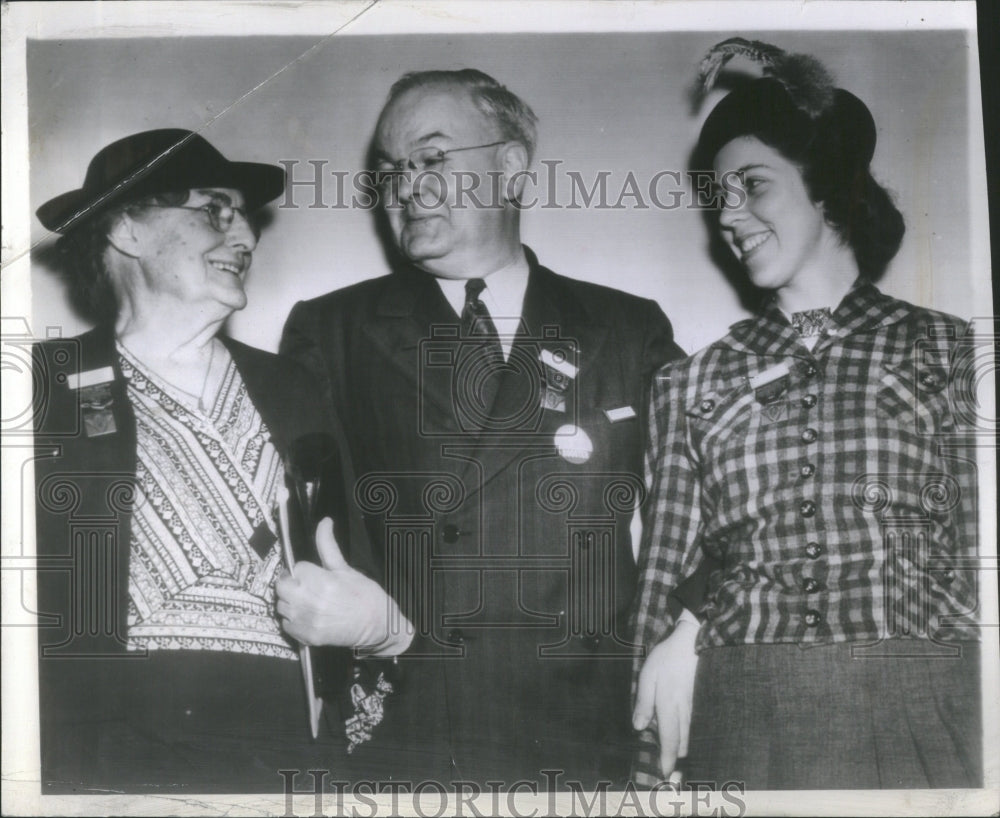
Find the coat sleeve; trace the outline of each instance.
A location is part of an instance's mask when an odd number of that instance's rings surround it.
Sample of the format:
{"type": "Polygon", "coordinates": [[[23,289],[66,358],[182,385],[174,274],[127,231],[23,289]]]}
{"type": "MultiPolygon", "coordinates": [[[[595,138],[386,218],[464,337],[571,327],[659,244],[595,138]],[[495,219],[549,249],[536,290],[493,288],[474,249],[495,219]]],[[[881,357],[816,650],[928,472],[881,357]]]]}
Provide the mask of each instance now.
{"type": "MultiPolygon", "coordinates": [[[[685,357],[685,353],[674,341],[670,323],[660,306],[652,301],[647,326],[646,367],[644,371],[648,383],[652,385],[655,372],[666,364],[681,360],[685,357]]],[[[674,621],[685,607],[694,613],[699,610],[707,592],[708,577],[717,566],[717,562],[706,556],[691,575],[687,577],[669,594],[666,602],[670,621],[674,621]]],[[[652,471],[647,460],[647,486],[651,481],[652,471]]],[[[652,394],[647,393],[647,406],[651,404],[652,394]]]]}
{"type": "MultiPolygon", "coordinates": [[[[643,533],[638,557],[639,583],[634,620],[634,642],[642,646],[644,654],[635,661],[632,693],[634,701],[639,670],[648,651],[670,634],[680,607],[671,597],[683,577],[693,576],[687,591],[679,591],[686,597],[705,592],[700,573],[702,521],[700,507],[700,479],[697,465],[689,450],[684,409],[688,363],[666,365],[654,375],[649,413],[649,436],[646,462],[647,478],[650,490],[643,516],[643,533]]],[[[660,779],[655,724],[639,736],[634,774],[636,783],[650,787],[660,779]]]]}
{"type": "Polygon", "coordinates": [[[689,450],[684,409],[684,366],[666,365],[654,375],[650,405],[649,437],[646,461],[647,481],[650,487],[643,517],[643,533],[638,556],[639,582],[635,620],[636,640],[648,650],[668,636],[674,623],[669,611],[668,598],[683,578],[694,573],[700,564],[701,552],[699,545],[702,528],[699,469],[689,450]]]}

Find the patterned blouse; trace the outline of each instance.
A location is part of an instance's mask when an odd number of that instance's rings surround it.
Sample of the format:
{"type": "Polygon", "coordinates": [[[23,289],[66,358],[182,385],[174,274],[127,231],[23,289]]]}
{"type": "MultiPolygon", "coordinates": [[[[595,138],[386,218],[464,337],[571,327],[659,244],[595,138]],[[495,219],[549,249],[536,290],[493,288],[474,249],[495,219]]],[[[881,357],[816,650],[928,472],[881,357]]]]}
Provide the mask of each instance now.
{"type": "Polygon", "coordinates": [[[137,443],[136,500],[131,532],[129,582],[128,649],[210,650],[263,655],[295,660],[299,657],[280,630],[274,614],[274,583],[282,566],[273,515],[282,468],[279,455],[269,441],[269,432],[253,405],[235,365],[230,358],[222,387],[207,415],[187,407],[178,390],[156,377],[119,344],[120,363],[136,418],[137,443]]]}
{"type": "Polygon", "coordinates": [[[974,366],[975,346],[962,321],[887,297],[860,279],[836,308],[811,351],[773,302],[760,317],[737,323],[725,337],[685,361],[667,365],[657,373],[653,387],[648,465],[651,488],[639,557],[641,573],[635,620],[637,639],[651,649],[673,628],[666,595],[708,555],[718,567],[710,575],[697,648],[754,643],[878,643],[886,638],[975,639],[977,533],[975,427],[962,373],[974,366]]]}

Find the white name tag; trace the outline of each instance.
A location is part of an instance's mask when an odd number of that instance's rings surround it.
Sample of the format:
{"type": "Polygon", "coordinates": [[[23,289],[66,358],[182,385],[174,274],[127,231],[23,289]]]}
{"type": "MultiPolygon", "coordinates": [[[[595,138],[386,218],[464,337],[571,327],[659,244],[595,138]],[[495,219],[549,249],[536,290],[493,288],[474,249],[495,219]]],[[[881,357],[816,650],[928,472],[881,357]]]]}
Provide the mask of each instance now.
{"type": "Polygon", "coordinates": [[[540,353],[539,357],[543,364],[563,374],[572,379],[576,377],[578,371],[577,367],[568,361],[561,357],[557,359],[555,355],[549,350],[542,349],[540,353]]]}
{"type": "Polygon", "coordinates": [[[790,368],[788,362],[783,362],[765,370],[749,379],[749,386],[754,390],[773,382],[789,374],[790,368]]]}
{"type": "Polygon", "coordinates": [[[613,423],[636,417],[636,413],[632,406],[625,406],[612,409],[605,409],[604,412],[609,421],[613,423]]]}
{"type": "Polygon", "coordinates": [[[98,384],[110,382],[114,380],[114,374],[113,369],[109,366],[80,373],[74,373],[67,376],[67,384],[69,388],[74,390],[84,388],[98,384]]]}

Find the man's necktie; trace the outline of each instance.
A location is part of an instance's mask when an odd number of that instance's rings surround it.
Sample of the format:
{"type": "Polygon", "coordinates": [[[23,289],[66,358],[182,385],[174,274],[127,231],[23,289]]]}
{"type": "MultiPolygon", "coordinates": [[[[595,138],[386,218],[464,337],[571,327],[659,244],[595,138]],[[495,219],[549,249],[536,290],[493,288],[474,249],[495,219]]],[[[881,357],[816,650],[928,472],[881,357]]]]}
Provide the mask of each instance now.
{"type": "Polygon", "coordinates": [[[475,338],[483,340],[487,346],[500,353],[502,360],[502,349],[496,327],[487,307],[480,297],[486,285],[482,279],[475,278],[467,281],[465,286],[466,296],[462,314],[462,320],[461,333],[464,338],[475,338]]]}
{"type": "Polygon", "coordinates": [[[486,285],[482,279],[474,278],[466,282],[466,298],[461,317],[462,354],[460,358],[459,377],[455,394],[461,405],[460,409],[477,420],[476,425],[489,425],[488,418],[499,384],[499,377],[504,360],[503,353],[497,330],[489,311],[480,296],[486,285]]]}

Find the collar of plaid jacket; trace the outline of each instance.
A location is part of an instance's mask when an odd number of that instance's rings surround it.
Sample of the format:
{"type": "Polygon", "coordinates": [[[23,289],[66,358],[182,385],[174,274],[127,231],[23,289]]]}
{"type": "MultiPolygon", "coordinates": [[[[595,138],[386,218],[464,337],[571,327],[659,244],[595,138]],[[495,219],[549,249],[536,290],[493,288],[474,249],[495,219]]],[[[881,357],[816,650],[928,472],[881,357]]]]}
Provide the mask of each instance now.
{"type": "Polygon", "coordinates": [[[817,349],[833,340],[861,331],[869,331],[899,321],[911,310],[906,304],[883,294],[870,282],[859,277],[834,311],[827,331],[817,344],[812,353],[802,344],[800,335],[794,330],[785,314],[778,307],[774,296],[770,299],[759,316],[738,322],[732,326],[729,334],[718,342],[733,349],[762,355],[807,357],[813,355],[817,349]]]}

